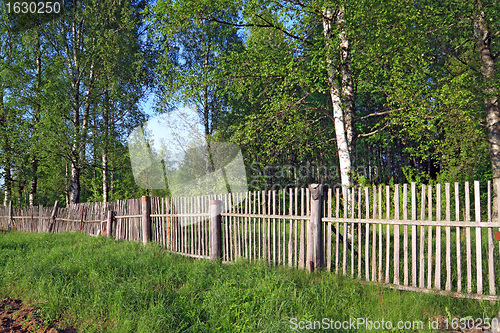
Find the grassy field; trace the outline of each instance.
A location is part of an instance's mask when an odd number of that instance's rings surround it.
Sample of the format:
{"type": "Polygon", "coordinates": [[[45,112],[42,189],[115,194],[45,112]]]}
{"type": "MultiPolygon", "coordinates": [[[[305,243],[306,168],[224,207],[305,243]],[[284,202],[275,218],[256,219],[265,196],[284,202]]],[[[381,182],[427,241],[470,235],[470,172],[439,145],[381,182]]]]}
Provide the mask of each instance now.
{"type": "Polygon", "coordinates": [[[30,234],[14,232],[0,233],[0,297],[19,298],[38,307],[38,315],[47,320],[57,320],[86,332],[266,332],[321,331],[325,330],[304,330],[318,321],[324,326],[346,325],[339,332],[383,331],[369,329],[368,320],[376,327],[382,325],[387,328],[390,322],[394,329],[385,331],[413,331],[430,332],[429,325],[437,318],[448,319],[451,324],[453,318],[491,318],[498,313],[499,306],[490,302],[457,299],[440,296],[390,290],[376,285],[366,285],[325,272],[310,274],[301,270],[275,267],[271,268],[265,263],[250,263],[242,260],[234,264],[221,264],[187,258],[167,253],[157,245],[152,244],[145,247],[136,242],[119,242],[102,237],[95,238],[79,233],[45,234],[30,234]],[[413,329],[397,329],[398,323],[409,328],[413,324],[413,329]]]}

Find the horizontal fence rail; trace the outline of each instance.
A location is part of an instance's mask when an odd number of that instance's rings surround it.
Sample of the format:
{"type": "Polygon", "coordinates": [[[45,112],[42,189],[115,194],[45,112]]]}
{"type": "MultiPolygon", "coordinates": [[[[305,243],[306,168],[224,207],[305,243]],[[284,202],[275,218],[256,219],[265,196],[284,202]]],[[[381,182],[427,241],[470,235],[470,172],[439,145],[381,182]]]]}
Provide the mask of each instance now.
{"type": "Polygon", "coordinates": [[[493,235],[500,227],[499,217],[493,211],[493,201],[500,207],[500,195],[494,198],[491,183],[475,183],[422,185],[416,183],[350,188],[324,188],[314,184],[307,188],[293,188],[277,191],[256,191],[244,193],[190,197],[129,199],[106,203],[81,203],[64,208],[39,206],[19,209],[8,206],[0,206],[0,228],[32,232],[80,231],[93,235],[105,235],[117,239],[159,243],[169,251],[192,257],[232,262],[242,257],[250,261],[263,260],[272,265],[284,265],[312,271],[321,267],[337,274],[361,280],[385,284],[393,288],[426,292],[436,292],[453,296],[498,300],[496,277],[500,276],[500,249],[493,235]]]}

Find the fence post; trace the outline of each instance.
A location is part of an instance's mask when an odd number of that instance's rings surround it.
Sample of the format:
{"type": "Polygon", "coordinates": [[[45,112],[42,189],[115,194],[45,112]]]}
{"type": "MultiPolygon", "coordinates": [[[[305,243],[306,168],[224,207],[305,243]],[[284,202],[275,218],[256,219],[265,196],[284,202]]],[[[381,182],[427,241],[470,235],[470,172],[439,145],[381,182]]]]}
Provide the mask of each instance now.
{"type": "Polygon", "coordinates": [[[38,207],[38,221],[37,232],[40,233],[42,232],[42,226],[43,228],[42,219],[42,207],[40,204],[38,207]]]}
{"type": "Polygon", "coordinates": [[[217,261],[222,259],[222,246],[221,223],[221,200],[210,200],[210,256],[212,261],[217,261]]]}
{"type": "Polygon", "coordinates": [[[142,224],[143,244],[145,245],[150,241],[151,237],[151,211],[150,200],[149,196],[142,196],[142,224]]]}
{"type": "Polygon", "coordinates": [[[308,224],[307,253],[308,270],[312,273],[316,268],[325,266],[325,249],[323,236],[322,219],[322,184],[310,184],[309,188],[311,195],[311,211],[310,220],[308,224]]]}
{"type": "Polygon", "coordinates": [[[11,230],[12,229],[13,219],[13,212],[12,201],[9,201],[9,221],[8,230],[11,230]]]}
{"type": "Polygon", "coordinates": [[[112,225],[114,213],[112,210],[108,210],[107,217],[107,224],[106,229],[107,237],[110,238],[112,234],[112,225]]]}
{"type": "Polygon", "coordinates": [[[57,213],[58,207],[58,200],[56,200],[52,211],[51,216],[50,224],[48,230],[50,232],[52,232],[53,226],[54,226],[57,213]]]}

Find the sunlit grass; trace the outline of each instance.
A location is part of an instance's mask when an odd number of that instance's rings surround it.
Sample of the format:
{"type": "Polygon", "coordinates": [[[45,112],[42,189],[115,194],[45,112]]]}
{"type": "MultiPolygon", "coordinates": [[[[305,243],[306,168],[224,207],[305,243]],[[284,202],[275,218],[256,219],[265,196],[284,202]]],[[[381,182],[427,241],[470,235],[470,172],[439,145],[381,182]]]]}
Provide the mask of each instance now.
{"type": "MultiPolygon", "coordinates": [[[[166,253],[162,248],[153,244],[146,246],[133,242],[120,242],[102,237],[95,238],[78,233],[46,234],[30,234],[10,232],[0,235],[0,296],[17,297],[40,307],[39,314],[45,319],[58,319],[85,332],[208,332],[212,331],[235,332],[291,332],[291,321],[321,321],[325,318],[342,321],[364,318],[374,321],[391,321],[395,326],[398,321],[423,321],[427,332],[429,318],[451,315],[458,317],[491,318],[497,314],[498,306],[486,301],[474,301],[386,289],[376,285],[367,285],[326,272],[310,274],[301,270],[278,267],[269,267],[266,263],[239,261],[235,264],[221,264],[203,260],[196,260],[166,253]]],[[[359,331],[367,331],[363,326],[359,331]]]]}

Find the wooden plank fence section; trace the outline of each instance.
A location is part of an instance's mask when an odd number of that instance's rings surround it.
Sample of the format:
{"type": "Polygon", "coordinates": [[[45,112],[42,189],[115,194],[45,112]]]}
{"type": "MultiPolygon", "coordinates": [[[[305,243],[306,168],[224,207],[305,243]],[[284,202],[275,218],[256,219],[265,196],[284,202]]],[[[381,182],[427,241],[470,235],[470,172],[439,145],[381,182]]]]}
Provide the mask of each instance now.
{"type": "MultiPolygon", "coordinates": [[[[484,184],[475,181],[471,187],[469,182],[449,184],[423,185],[419,188],[416,183],[388,186],[381,186],[346,188],[296,188],[208,196],[119,200],[111,203],[81,203],[64,208],[35,206],[20,209],[0,205],[0,228],[31,232],[49,232],[79,231],[93,235],[105,234],[116,239],[158,243],[169,251],[193,257],[231,262],[241,258],[266,261],[270,264],[312,270],[322,267],[334,273],[388,285],[394,288],[427,292],[432,290],[455,296],[500,300],[496,293],[496,278],[500,273],[500,251],[494,250],[498,245],[492,235],[500,226],[500,221],[492,221],[492,196],[491,181],[484,184]],[[218,208],[209,208],[216,203],[218,208]]],[[[500,207],[500,195],[497,199],[500,207]]]]}

